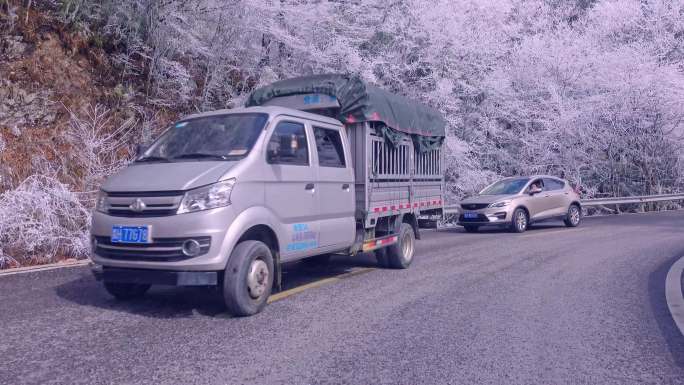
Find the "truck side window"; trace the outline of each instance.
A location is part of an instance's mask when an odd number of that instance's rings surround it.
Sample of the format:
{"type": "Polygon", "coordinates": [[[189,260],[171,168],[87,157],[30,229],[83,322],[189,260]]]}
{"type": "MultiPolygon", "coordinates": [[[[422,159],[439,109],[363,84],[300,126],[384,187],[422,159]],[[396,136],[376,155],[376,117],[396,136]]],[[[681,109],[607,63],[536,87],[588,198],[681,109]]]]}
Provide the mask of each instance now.
{"type": "Polygon", "coordinates": [[[304,124],[293,122],[281,122],[275,129],[268,144],[267,155],[268,163],[273,164],[302,165],[306,166],[309,165],[308,146],[304,124]]]}
{"type": "Polygon", "coordinates": [[[319,159],[319,165],[326,167],[337,167],[342,168],[346,167],[344,152],[344,149],[339,131],[331,129],[327,129],[318,127],[314,127],[314,132],[316,141],[316,145],[319,159]]]}

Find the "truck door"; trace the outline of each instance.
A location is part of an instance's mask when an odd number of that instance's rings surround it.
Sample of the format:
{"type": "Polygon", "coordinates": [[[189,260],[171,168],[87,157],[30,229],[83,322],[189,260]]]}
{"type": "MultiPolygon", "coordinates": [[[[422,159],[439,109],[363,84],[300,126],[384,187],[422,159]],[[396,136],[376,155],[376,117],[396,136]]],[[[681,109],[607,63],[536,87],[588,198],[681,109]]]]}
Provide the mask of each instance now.
{"type": "Polygon", "coordinates": [[[315,139],[318,164],[316,168],[318,195],[319,202],[320,244],[322,248],[347,248],[353,243],[355,235],[355,221],[354,217],[355,203],[354,181],[353,168],[350,161],[350,151],[346,135],[340,127],[315,124],[313,130],[315,139]]]}
{"type": "Polygon", "coordinates": [[[313,137],[303,122],[293,118],[277,122],[267,145],[266,155],[267,165],[266,169],[265,204],[276,215],[280,222],[281,231],[280,248],[283,260],[292,259],[304,256],[314,255],[319,247],[319,228],[317,220],[317,203],[314,168],[312,158],[312,148],[313,137]]]}

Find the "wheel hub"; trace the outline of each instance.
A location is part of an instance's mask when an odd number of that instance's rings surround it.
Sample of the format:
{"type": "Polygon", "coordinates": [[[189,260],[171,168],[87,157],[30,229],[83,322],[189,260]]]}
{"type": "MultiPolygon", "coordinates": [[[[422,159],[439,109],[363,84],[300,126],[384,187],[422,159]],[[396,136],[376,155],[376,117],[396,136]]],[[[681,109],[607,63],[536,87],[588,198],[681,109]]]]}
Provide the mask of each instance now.
{"type": "Polygon", "coordinates": [[[413,241],[412,237],[408,234],[404,234],[404,235],[401,240],[402,253],[404,258],[407,262],[411,260],[413,255],[413,241]]]}
{"type": "Polygon", "coordinates": [[[262,259],[255,259],[250,265],[247,276],[247,285],[250,296],[254,299],[261,297],[265,291],[266,291],[269,279],[269,273],[267,264],[262,259]]]}
{"type": "Polygon", "coordinates": [[[526,226],[526,216],[524,212],[520,211],[521,212],[518,212],[516,220],[517,224],[519,230],[524,230],[526,226]]]}
{"type": "Polygon", "coordinates": [[[579,223],[580,218],[580,214],[578,209],[577,208],[573,206],[572,210],[571,208],[570,219],[573,224],[575,224],[579,223]]]}

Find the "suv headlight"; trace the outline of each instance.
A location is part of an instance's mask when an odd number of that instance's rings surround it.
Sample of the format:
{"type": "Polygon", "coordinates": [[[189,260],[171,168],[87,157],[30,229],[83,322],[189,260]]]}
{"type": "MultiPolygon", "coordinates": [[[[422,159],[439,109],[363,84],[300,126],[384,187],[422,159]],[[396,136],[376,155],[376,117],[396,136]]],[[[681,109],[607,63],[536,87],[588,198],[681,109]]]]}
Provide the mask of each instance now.
{"type": "Polygon", "coordinates": [[[186,192],[179,206],[177,213],[180,214],[216,208],[230,205],[231,201],[230,199],[233,187],[236,181],[234,178],[209,185],[194,189],[186,192]]]}
{"type": "Polygon", "coordinates": [[[510,204],[511,201],[509,200],[506,200],[502,201],[493,203],[488,206],[490,208],[497,208],[504,207],[510,204]]]}
{"type": "Polygon", "coordinates": [[[108,196],[106,192],[100,190],[98,193],[96,200],[96,211],[103,212],[101,213],[106,213],[107,211],[107,200],[108,196]]]}

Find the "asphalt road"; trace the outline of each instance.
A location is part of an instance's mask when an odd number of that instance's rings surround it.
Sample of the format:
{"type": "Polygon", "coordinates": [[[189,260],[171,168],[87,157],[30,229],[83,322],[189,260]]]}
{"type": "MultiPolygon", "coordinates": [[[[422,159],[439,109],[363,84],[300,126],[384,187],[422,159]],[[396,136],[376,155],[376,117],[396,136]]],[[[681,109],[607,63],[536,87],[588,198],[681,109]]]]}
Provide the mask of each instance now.
{"type": "MultiPolygon", "coordinates": [[[[522,235],[493,231],[470,235],[457,230],[424,233],[411,269],[400,271],[378,269],[354,275],[272,303],[262,314],[249,318],[232,319],[225,314],[216,294],[208,289],[155,288],[143,299],[122,304],[110,298],[85,268],[72,268],[0,277],[0,384],[342,384],[684,384],[684,339],[668,313],[664,292],[665,277],[671,264],[684,253],[684,212],[589,218],[578,229],[567,229],[559,223],[541,224],[522,235]]],[[[308,270],[301,263],[288,266],[285,280],[289,288],[376,263],[369,255],[356,260],[337,258],[325,273],[308,270]]]]}

